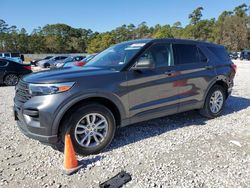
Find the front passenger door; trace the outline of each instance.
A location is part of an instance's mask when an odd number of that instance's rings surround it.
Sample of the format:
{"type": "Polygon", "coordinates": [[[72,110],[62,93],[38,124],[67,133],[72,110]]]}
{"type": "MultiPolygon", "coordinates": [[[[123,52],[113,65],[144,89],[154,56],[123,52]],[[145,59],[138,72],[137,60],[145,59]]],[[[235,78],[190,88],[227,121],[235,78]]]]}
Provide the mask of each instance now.
{"type": "Polygon", "coordinates": [[[128,71],[127,75],[128,82],[127,82],[129,101],[129,112],[131,119],[131,124],[139,121],[146,120],[163,116],[170,114],[176,113],[178,108],[178,90],[174,84],[177,78],[174,65],[173,67],[173,57],[172,48],[171,44],[167,43],[157,43],[159,44],[154,44],[141,55],[136,62],[132,68],[133,70],[128,71]],[[155,65],[151,68],[143,69],[136,69],[136,65],[145,63],[146,62],[151,62],[155,65]]]}

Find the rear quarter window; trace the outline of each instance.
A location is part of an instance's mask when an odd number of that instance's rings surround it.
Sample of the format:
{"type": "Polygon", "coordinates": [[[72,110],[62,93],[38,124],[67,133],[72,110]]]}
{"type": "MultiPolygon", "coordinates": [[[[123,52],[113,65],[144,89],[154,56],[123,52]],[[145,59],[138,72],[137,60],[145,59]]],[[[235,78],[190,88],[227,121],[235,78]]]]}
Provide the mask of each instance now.
{"type": "Polygon", "coordinates": [[[208,47],[208,48],[216,58],[222,62],[225,62],[226,63],[230,60],[228,52],[224,49],[226,48],[220,47],[208,47]]]}

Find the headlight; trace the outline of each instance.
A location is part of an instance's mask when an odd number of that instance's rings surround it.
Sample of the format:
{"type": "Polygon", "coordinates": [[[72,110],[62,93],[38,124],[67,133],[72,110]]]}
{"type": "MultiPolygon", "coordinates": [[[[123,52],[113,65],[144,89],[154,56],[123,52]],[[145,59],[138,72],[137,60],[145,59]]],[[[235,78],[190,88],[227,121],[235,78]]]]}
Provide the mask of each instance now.
{"type": "Polygon", "coordinates": [[[66,82],[68,83],[63,83],[47,84],[29,84],[29,93],[34,96],[41,95],[47,95],[59,93],[67,91],[71,89],[74,84],[74,82],[66,82]]]}

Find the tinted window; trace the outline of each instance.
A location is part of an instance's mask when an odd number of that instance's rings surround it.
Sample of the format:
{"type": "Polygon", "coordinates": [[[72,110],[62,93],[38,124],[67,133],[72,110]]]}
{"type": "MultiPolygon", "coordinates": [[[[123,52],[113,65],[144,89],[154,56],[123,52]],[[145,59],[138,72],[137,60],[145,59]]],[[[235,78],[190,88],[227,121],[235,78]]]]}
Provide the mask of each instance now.
{"type": "Polygon", "coordinates": [[[176,65],[183,64],[198,63],[200,62],[200,58],[198,50],[196,46],[196,45],[178,44],[174,44],[173,47],[174,53],[174,57],[175,63],[176,65]]]}
{"type": "Polygon", "coordinates": [[[11,53],[11,57],[20,57],[20,54],[18,53],[11,53]]]}
{"type": "Polygon", "coordinates": [[[74,60],[79,61],[81,60],[85,57],[81,56],[78,56],[74,58],[76,59],[74,60]]]}
{"type": "Polygon", "coordinates": [[[228,61],[229,59],[229,55],[223,47],[208,47],[208,48],[219,60],[224,61],[228,61]]]}
{"type": "Polygon", "coordinates": [[[8,53],[4,53],[4,57],[10,57],[10,54],[8,53]]]}
{"type": "Polygon", "coordinates": [[[207,58],[202,51],[198,48],[197,47],[200,58],[200,61],[203,62],[207,62],[207,58]]]}
{"type": "Polygon", "coordinates": [[[156,67],[164,67],[173,65],[173,61],[171,45],[169,44],[159,44],[152,46],[150,49],[146,50],[137,62],[144,62],[145,60],[149,60],[154,63],[156,67]]]}
{"type": "Polygon", "coordinates": [[[63,60],[67,58],[67,56],[61,56],[60,59],[63,60]]]}
{"type": "Polygon", "coordinates": [[[7,66],[8,62],[0,60],[0,67],[2,67],[7,66]]]}

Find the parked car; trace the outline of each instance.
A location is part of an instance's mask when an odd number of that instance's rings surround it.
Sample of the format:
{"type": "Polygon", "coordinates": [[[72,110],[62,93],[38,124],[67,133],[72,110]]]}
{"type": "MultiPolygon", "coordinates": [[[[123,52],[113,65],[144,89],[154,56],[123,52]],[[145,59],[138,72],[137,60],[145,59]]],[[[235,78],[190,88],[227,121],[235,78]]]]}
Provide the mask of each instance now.
{"type": "Polygon", "coordinates": [[[82,68],[70,67],[59,70],[46,71],[41,73],[35,73],[25,77],[18,83],[14,100],[14,113],[19,128],[26,135],[32,138],[59,148],[63,145],[63,141],[66,133],[70,134],[76,152],[84,155],[98,153],[110,144],[118,127],[122,127],[131,124],[186,111],[197,109],[204,116],[210,118],[218,117],[221,113],[226,101],[232,90],[236,67],[232,62],[223,46],[210,43],[189,40],[167,39],[144,39],[140,40],[130,41],[115,45],[105,50],[96,56],[82,68]]]}
{"type": "Polygon", "coordinates": [[[236,60],[238,57],[238,53],[236,52],[229,52],[229,57],[232,59],[236,60]]]}
{"type": "Polygon", "coordinates": [[[69,62],[66,63],[62,66],[65,67],[71,67],[78,66],[79,67],[80,66],[81,67],[88,63],[88,62],[96,56],[96,54],[92,54],[90,55],[89,55],[83,59],[79,61],[69,62]]]}
{"type": "Polygon", "coordinates": [[[62,62],[56,64],[56,67],[59,68],[63,67],[65,64],[72,63],[80,61],[86,57],[87,56],[70,56],[67,58],[62,62]]]}
{"type": "Polygon", "coordinates": [[[39,66],[43,68],[46,68],[55,67],[56,64],[61,62],[67,58],[69,56],[63,55],[61,56],[55,56],[51,58],[46,60],[42,60],[37,63],[38,65],[39,66]]]}
{"type": "Polygon", "coordinates": [[[42,60],[47,60],[53,57],[54,56],[46,56],[45,58],[41,59],[37,59],[30,61],[30,64],[34,66],[38,66],[37,63],[42,60]]]}
{"type": "Polygon", "coordinates": [[[16,62],[21,63],[24,61],[24,56],[22,54],[18,53],[4,52],[0,52],[0,58],[4,58],[9,59],[16,62]]]}
{"type": "Polygon", "coordinates": [[[250,60],[250,50],[243,50],[242,52],[241,50],[240,59],[242,60],[247,59],[245,60],[250,60]]]}
{"type": "Polygon", "coordinates": [[[21,76],[28,74],[32,72],[31,70],[31,66],[29,65],[21,64],[9,59],[4,58],[0,58],[0,84],[4,84],[8,86],[13,86],[17,84],[21,76]]]}

